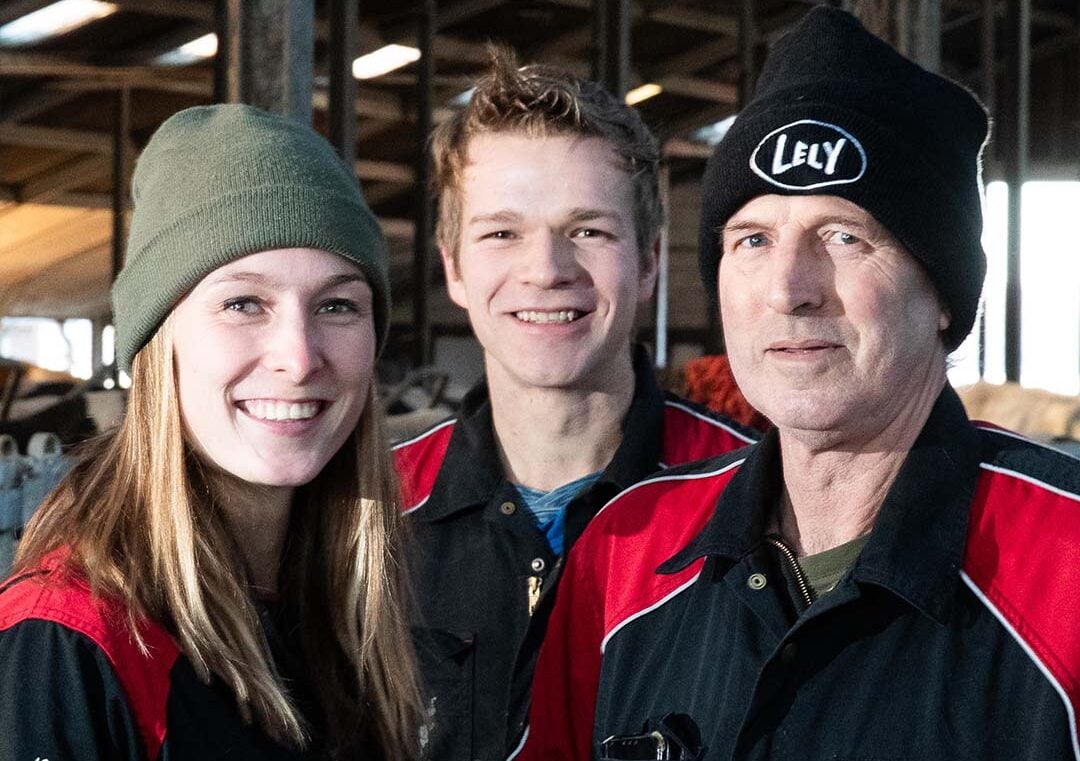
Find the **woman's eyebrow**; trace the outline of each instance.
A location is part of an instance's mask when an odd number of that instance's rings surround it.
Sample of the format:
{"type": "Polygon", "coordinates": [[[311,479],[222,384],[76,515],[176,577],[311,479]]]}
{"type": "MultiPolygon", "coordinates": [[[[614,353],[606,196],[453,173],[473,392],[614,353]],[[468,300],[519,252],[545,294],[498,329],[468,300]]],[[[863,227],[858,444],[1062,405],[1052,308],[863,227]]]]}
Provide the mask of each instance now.
{"type": "MultiPolygon", "coordinates": [[[[257,272],[235,272],[214,277],[207,283],[208,287],[234,283],[250,283],[266,287],[282,288],[291,284],[257,272]]],[[[358,271],[354,273],[342,273],[330,276],[318,285],[322,289],[353,282],[367,285],[367,281],[362,272],[358,271]]]]}

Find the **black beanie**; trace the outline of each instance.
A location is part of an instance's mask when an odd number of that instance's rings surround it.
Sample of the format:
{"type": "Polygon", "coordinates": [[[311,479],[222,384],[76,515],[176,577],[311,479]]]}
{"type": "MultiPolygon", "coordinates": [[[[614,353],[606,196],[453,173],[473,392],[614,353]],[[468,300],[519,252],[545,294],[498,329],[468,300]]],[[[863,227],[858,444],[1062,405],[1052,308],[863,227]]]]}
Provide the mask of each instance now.
{"type": "Polygon", "coordinates": [[[774,46],[761,73],[754,97],[739,115],[710,158],[703,179],[698,259],[709,299],[716,299],[721,227],[744,204],[760,195],[836,195],[867,210],[922,264],[950,312],[952,321],[944,336],[948,351],[958,347],[973,325],[987,267],[980,240],[982,231],[980,153],[989,131],[986,111],[966,89],[911,62],[865,29],[851,14],[821,5],[808,12],[800,23],[774,46]]]}

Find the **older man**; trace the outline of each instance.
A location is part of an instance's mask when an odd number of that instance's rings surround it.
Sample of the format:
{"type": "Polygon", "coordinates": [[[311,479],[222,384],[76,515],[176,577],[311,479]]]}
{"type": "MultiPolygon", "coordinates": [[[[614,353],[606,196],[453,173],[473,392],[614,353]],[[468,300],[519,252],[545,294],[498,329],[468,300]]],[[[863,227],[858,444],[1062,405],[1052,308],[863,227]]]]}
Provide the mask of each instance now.
{"type": "Polygon", "coordinates": [[[966,91],[904,59],[841,11],[818,7],[777,46],[763,72],[758,92],[715,153],[705,177],[701,261],[706,286],[718,290],[731,365],[746,396],[777,428],[754,448],[668,473],[627,490],[596,517],[574,549],[537,668],[529,736],[521,758],[843,759],[1079,759],[1076,716],[1080,679],[1080,463],[1005,431],[970,423],[946,379],[946,356],[972,327],[985,267],[980,242],[978,156],[987,131],[986,113],[966,91]]]}

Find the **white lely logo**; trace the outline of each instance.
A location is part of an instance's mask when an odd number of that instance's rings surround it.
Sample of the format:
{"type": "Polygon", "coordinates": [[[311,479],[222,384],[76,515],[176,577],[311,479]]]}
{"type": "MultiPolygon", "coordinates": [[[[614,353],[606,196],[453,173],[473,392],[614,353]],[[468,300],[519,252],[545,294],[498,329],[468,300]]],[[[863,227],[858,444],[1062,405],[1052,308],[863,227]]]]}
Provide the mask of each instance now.
{"type": "Polygon", "coordinates": [[[790,123],[771,132],[761,140],[750,157],[750,167],[756,174],[775,186],[786,189],[803,190],[855,182],[864,175],[867,165],[867,158],[863,146],[851,133],[833,124],[814,120],[805,119],[790,123]]]}

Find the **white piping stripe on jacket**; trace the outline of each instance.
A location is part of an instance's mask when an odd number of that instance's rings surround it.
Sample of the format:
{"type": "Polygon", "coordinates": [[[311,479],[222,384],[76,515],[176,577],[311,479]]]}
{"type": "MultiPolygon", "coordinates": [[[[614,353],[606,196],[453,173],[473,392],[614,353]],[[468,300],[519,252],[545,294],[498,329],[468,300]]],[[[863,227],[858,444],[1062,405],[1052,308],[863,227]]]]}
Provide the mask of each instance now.
{"type": "Polygon", "coordinates": [[[696,418],[721,429],[725,430],[732,435],[748,444],[756,443],[756,440],[751,438],[722,422],[705,415],[680,403],[669,400],[665,400],[665,405],[678,409],[696,418]]]}
{"type": "Polygon", "coordinates": [[[1080,460],[1080,459],[1073,454],[1007,429],[1003,429],[989,424],[984,424],[976,422],[974,424],[977,429],[993,434],[997,434],[1033,445],[1045,450],[1048,450],[1070,458],[1080,460]]]}
{"type": "Polygon", "coordinates": [[[1005,617],[970,577],[967,573],[961,570],[960,574],[961,578],[977,597],[998,620],[1040,670],[1061,697],[1064,703],[1069,722],[1071,739],[1076,760],[1080,761],[1080,739],[1078,739],[1075,710],[1067,694],[1059,682],[1005,617]]]}
{"type": "Polygon", "coordinates": [[[1080,502],[1080,495],[1070,492],[1064,490],[1027,475],[1019,472],[981,462],[980,467],[986,470],[1016,478],[1055,494],[1075,501],[1080,502]]]}
{"type": "Polygon", "coordinates": [[[526,725],[521,739],[515,748],[507,758],[506,761],[512,761],[520,754],[524,747],[528,738],[529,732],[529,726],[526,725]]]}
{"type": "Polygon", "coordinates": [[[449,425],[453,425],[457,422],[457,418],[451,418],[444,421],[408,440],[392,446],[390,451],[394,451],[408,446],[436,432],[449,425]]]}
{"type": "Polygon", "coordinates": [[[592,520],[599,515],[618,499],[633,491],[650,484],[668,481],[689,480],[697,480],[711,477],[722,474],[742,464],[746,460],[743,458],[717,470],[696,474],[686,474],[670,476],[664,475],[658,476],[641,481],[629,487],[618,494],[601,507],[592,520]]]}
{"type": "Polygon", "coordinates": [[[687,581],[657,602],[629,616],[614,626],[606,635],[602,641],[600,649],[603,654],[610,639],[624,627],[635,620],[657,609],[693,585],[700,578],[700,571],[687,581]]]}

